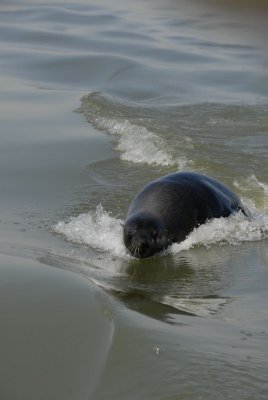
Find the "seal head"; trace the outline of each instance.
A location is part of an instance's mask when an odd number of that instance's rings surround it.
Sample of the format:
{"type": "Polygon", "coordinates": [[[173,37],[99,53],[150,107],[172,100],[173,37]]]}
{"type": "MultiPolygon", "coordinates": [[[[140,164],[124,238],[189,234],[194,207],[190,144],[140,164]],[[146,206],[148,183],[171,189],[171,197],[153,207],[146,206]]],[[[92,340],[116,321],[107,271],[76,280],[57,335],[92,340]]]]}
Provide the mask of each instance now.
{"type": "Polygon", "coordinates": [[[126,221],[123,227],[123,237],[126,248],[131,255],[137,258],[144,258],[149,257],[158,252],[162,250],[168,246],[165,229],[160,219],[148,213],[136,213],[138,214],[131,215],[126,221]]]}

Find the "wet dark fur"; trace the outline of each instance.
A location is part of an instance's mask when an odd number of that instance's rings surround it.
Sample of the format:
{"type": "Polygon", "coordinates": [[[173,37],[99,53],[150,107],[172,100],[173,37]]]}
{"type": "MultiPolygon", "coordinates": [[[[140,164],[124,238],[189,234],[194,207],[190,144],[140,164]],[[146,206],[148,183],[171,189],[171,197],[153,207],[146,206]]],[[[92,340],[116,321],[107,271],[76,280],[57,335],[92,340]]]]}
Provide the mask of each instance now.
{"type": "Polygon", "coordinates": [[[129,207],[124,225],[123,238],[126,247],[130,254],[137,258],[143,258],[148,257],[166,248],[171,244],[180,242],[184,240],[194,228],[213,218],[227,217],[232,213],[241,210],[245,213],[240,200],[231,190],[221,183],[212,178],[196,173],[185,172],[183,173],[174,173],[160,178],[146,185],[134,198],[129,207]]]}

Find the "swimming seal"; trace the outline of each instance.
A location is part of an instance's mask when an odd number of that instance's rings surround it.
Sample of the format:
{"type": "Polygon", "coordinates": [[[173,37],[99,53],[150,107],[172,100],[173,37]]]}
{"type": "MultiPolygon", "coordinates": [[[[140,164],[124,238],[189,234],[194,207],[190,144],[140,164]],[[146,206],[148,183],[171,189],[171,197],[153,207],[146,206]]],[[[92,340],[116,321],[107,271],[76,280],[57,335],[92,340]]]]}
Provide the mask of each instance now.
{"type": "Polygon", "coordinates": [[[123,238],[126,248],[131,255],[137,258],[146,258],[166,248],[173,243],[178,243],[184,240],[194,228],[213,218],[227,217],[232,213],[241,210],[245,215],[246,213],[238,196],[223,184],[210,177],[198,173],[190,172],[181,172],[164,176],[146,185],[135,197],[132,201],[128,209],[126,218],[123,228],[123,238]]]}

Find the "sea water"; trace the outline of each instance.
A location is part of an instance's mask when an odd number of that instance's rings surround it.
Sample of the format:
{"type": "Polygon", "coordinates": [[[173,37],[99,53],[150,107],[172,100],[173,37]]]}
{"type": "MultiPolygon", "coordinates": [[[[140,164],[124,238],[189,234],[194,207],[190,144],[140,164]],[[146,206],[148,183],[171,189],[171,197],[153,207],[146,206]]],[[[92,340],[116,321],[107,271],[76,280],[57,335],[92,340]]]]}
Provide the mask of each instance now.
{"type": "Polygon", "coordinates": [[[268,249],[268,107],[266,23],[267,7],[263,2],[162,1],[40,1],[3,1],[0,6],[1,53],[0,74],[1,129],[0,168],[1,195],[0,240],[1,331],[0,336],[0,398],[4,400],[69,399],[166,399],[266,399],[268,394],[268,249]],[[249,217],[239,214],[210,221],[194,230],[184,241],[149,259],[135,260],[126,252],[122,240],[122,226],[127,208],[134,195],[151,180],[174,171],[196,171],[210,175],[226,184],[239,195],[248,211],[249,217]]]}

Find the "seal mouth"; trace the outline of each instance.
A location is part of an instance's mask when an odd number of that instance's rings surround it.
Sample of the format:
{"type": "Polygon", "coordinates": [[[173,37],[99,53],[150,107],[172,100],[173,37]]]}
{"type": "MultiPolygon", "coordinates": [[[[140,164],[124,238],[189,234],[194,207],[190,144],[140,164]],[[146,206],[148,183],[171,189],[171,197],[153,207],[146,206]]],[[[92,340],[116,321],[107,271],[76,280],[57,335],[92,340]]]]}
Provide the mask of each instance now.
{"type": "Polygon", "coordinates": [[[152,250],[148,247],[145,247],[141,245],[137,244],[138,245],[133,244],[129,250],[129,251],[132,256],[136,258],[140,258],[140,259],[149,257],[155,253],[154,251],[150,251],[152,250]]]}
{"type": "Polygon", "coordinates": [[[154,244],[150,242],[145,238],[139,238],[139,240],[133,240],[128,248],[128,250],[133,257],[138,258],[146,258],[151,256],[155,253],[159,251],[154,244]]]}

